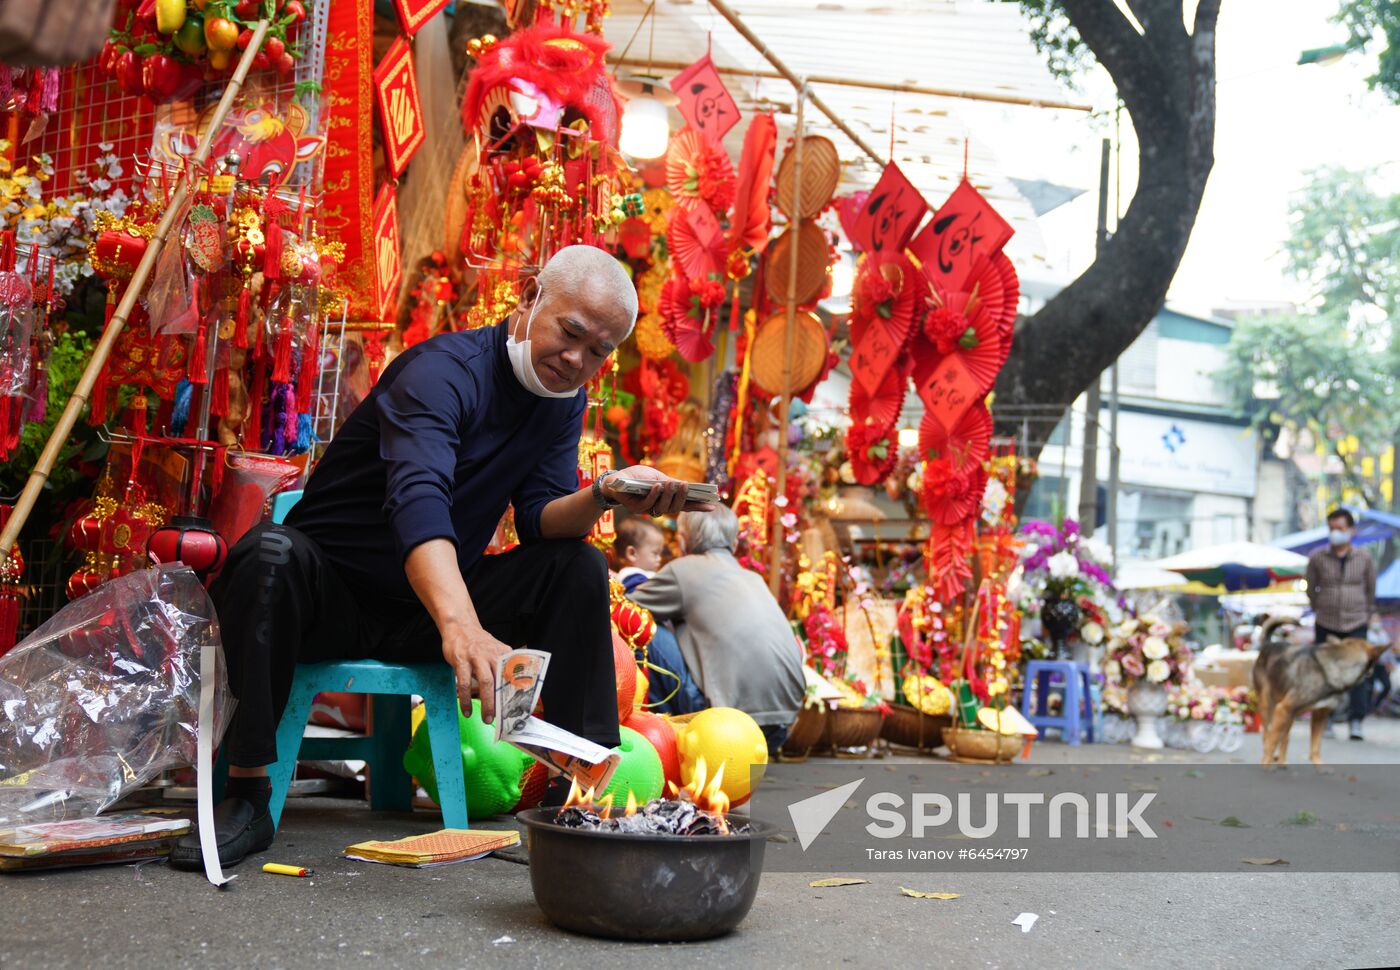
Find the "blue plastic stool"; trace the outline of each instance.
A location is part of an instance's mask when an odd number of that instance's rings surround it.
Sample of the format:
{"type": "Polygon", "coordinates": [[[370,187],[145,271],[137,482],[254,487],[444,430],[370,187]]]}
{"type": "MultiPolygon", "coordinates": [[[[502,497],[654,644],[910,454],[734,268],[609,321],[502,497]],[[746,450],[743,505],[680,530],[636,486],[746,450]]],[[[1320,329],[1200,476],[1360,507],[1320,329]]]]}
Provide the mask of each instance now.
{"type": "MultiPolygon", "coordinates": [[[[277,764],[268,767],[272,791],[269,808],[275,825],[279,823],[297,760],[363,760],[368,764],[371,808],[402,811],[411,809],[412,780],[402,766],[402,757],[411,739],[410,694],[423,696],[444,823],[447,828],[468,828],[455,675],[446,664],[394,665],[368,659],[297,665],[287,704],[277,730],[277,764]],[[373,694],[370,715],[372,734],[346,738],[303,738],[315,695],[325,691],[373,694]]],[[[271,520],[279,525],[304,493],[298,489],[273,496],[271,520]]],[[[227,762],[221,750],[215,797],[221,797],[227,762]]]]}
{"type": "Polygon", "coordinates": [[[1064,661],[1030,660],[1027,665],[1021,703],[1021,712],[1033,726],[1042,731],[1046,728],[1058,728],[1064,741],[1072,745],[1081,744],[1081,734],[1087,734],[1088,743],[1094,743],[1094,730],[1091,683],[1087,665],[1064,661]],[[1048,713],[1049,694],[1052,687],[1059,687],[1063,693],[1062,713],[1057,716],[1048,713]]]}
{"type": "Polygon", "coordinates": [[[270,808],[274,822],[278,824],[297,760],[363,760],[368,763],[371,808],[403,812],[411,808],[412,782],[401,761],[410,739],[410,693],[423,696],[444,824],[447,828],[468,828],[455,676],[446,663],[395,665],[369,659],[297,665],[288,702],[277,730],[277,763],[268,768],[272,789],[270,808]],[[338,738],[302,738],[316,694],[325,691],[373,694],[371,717],[372,733],[362,737],[338,738]]]}

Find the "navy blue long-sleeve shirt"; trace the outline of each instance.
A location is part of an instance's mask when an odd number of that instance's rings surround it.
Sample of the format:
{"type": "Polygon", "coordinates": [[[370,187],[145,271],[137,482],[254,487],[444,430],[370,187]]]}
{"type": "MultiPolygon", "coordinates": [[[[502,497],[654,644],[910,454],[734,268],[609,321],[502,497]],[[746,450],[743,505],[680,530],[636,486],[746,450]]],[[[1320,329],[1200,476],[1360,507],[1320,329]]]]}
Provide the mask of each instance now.
{"type": "Polygon", "coordinates": [[[506,351],[505,325],[442,335],[414,346],[395,359],[337,433],[310,478],[301,501],[291,510],[286,523],[313,539],[348,583],[373,595],[408,600],[415,598],[402,564],[414,547],[437,537],[454,541],[463,571],[479,560],[509,502],[514,504],[516,529],[523,543],[539,538],[541,513],[548,502],[576,491],[578,448],[586,399],[582,390],[571,399],[540,398],[525,390],[514,375],[506,351]]]}

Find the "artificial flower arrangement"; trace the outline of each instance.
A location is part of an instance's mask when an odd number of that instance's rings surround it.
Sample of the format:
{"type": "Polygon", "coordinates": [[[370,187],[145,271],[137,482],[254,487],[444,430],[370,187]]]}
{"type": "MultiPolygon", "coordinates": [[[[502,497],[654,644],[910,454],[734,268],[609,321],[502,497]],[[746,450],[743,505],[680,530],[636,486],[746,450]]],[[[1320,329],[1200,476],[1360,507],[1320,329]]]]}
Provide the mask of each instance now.
{"type": "Polygon", "coordinates": [[[1127,618],[1112,629],[1104,659],[1103,670],[1107,684],[1131,686],[1139,681],[1171,687],[1185,685],[1190,675],[1192,655],[1184,636],[1188,628],[1184,623],[1169,624],[1152,614],[1127,618]]]}
{"type": "Polygon", "coordinates": [[[1197,721],[1233,723],[1243,723],[1247,715],[1253,711],[1257,703],[1253,689],[1243,686],[1229,687],[1204,685],[1194,679],[1172,688],[1168,695],[1167,714],[1183,721],[1197,721]]]}
{"type": "Polygon", "coordinates": [[[1022,541],[1020,578],[1010,590],[1024,615],[1037,615],[1045,603],[1066,599],[1079,608],[1077,633],[1091,647],[1104,643],[1107,629],[1122,618],[1124,605],[1105,567],[1112,557],[1106,544],[1082,534],[1076,521],[1067,517],[1059,527],[1043,520],[1027,520],[1018,531],[1022,541]]]}
{"type": "Polygon", "coordinates": [[[867,686],[861,678],[849,676],[845,677],[831,678],[831,683],[843,695],[835,706],[845,709],[878,709],[882,715],[889,715],[891,706],[872,688],[867,686]]]}

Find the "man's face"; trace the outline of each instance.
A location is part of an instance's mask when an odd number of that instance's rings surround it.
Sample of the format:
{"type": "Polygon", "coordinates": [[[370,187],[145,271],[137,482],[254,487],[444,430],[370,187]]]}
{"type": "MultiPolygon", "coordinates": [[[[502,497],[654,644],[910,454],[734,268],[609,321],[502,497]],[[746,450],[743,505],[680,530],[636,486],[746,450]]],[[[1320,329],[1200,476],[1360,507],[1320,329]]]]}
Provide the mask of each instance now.
{"type": "Polygon", "coordinates": [[[1333,534],[1331,537],[1333,545],[1337,546],[1346,545],[1350,543],[1353,532],[1353,527],[1349,525],[1345,519],[1341,517],[1336,517],[1328,520],[1329,531],[1333,534]],[[1346,537],[1346,542],[1339,543],[1334,540],[1340,537],[1343,533],[1346,537]]]}
{"type": "Polygon", "coordinates": [[[535,319],[529,329],[532,363],[541,382],[553,392],[575,390],[592,378],[628,332],[629,324],[625,313],[598,283],[591,281],[571,293],[557,287],[550,292],[533,287],[522,301],[511,325],[517,341],[526,339],[526,325],[533,310],[535,319]]]}

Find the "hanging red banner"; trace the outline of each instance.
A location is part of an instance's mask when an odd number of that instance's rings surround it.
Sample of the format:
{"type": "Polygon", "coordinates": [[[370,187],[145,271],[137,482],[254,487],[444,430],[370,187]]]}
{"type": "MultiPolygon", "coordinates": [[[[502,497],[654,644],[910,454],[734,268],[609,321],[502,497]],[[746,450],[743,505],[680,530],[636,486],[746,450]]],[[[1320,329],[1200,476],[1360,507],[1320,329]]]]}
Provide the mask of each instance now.
{"type": "Polygon", "coordinates": [[[411,48],[406,40],[401,37],[394,41],[374,71],[375,93],[379,111],[386,158],[392,178],[396,179],[402,174],[411,158],[426,139],[411,48]]]}
{"type": "Polygon", "coordinates": [[[980,389],[977,379],[972,375],[959,355],[950,353],[921,382],[916,380],[916,389],[924,403],[928,414],[950,433],[970,407],[978,400],[980,389]]]}
{"type": "Polygon", "coordinates": [[[450,0],[393,0],[401,24],[406,34],[412,36],[433,17],[443,10],[450,0]]]}
{"type": "Polygon", "coordinates": [[[903,248],[927,211],[927,204],[917,190],[895,163],[891,162],[886,167],[881,177],[862,204],[858,215],[850,229],[850,240],[855,247],[869,253],[897,252],[903,248]]]}
{"type": "Polygon", "coordinates": [[[671,80],[670,87],[680,100],[679,109],[689,125],[718,143],[740,119],[739,109],[724,84],[708,53],[671,80]]]}
{"type": "Polygon", "coordinates": [[[872,397],[877,394],[886,374],[899,356],[901,342],[892,335],[884,321],[874,321],[854,347],[849,364],[852,375],[872,397]]]}
{"type": "Polygon", "coordinates": [[[401,251],[396,195],[392,184],[385,184],[375,199],[373,221],[373,249],[375,261],[375,274],[377,297],[378,321],[392,321],[395,317],[394,311],[402,278],[401,251]]]}
{"type": "Polygon", "coordinates": [[[378,319],[378,297],[375,282],[372,211],[373,195],[373,85],[372,80],[373,0],[339,0],[329,5],[324,90],[327,115],[327,141],[321,219],[326,237],[345,243],[345,253],[335,277],[335,284],[346,293],[351,320],[378,319]]]}
{"type": "Polygon", "coordinates": [[[909,251],[919,259],[924,273],[943,293],[961,292],[967,280],[980,269],[983,263],[1002,249],[1014,233],[1012,228],[965,178],[909,246],[909,251]]]}

